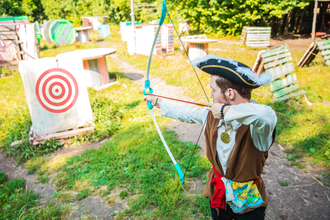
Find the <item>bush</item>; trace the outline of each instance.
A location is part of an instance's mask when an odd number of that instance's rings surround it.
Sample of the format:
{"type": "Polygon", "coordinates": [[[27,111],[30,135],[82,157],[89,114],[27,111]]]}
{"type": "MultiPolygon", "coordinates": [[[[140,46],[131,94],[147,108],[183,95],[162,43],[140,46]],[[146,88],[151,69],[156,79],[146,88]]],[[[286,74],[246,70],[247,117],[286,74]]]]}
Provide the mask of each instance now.
{"type": "Polygon", "coordinates": [[[4,172],[0,171],[0,184],[2,184],[6,182],[8,178],[7,176],[4,172]]]}

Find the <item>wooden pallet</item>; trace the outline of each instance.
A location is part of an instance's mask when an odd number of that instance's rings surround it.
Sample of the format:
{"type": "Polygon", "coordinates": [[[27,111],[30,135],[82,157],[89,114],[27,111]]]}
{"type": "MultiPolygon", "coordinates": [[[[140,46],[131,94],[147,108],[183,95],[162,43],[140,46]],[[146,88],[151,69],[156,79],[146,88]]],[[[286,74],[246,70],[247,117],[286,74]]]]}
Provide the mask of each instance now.
{"type": "Polygon", "coordinates": [[[310,46],[305,53],[301,59],[298,63],[297,65],[301,67],[306,66],[304,65],[308,65],[312,62],[319,51],[319,49],[316,43],[314,42],[312,42],[310,46]]]}
{"type": "Polygon", "coordinates": [[[254,47],[268,47],[270,44],[271,31],[271,27],[243,27],[241,40],[241,44],[246,44],[247,46],[254,47]]]}
{"type": "Polygon", "coordinates": [[[301,91],[297,92],[299,88],[296,75],[294,72],[294,67],[288,45],[285,45],[277,47],[271,49],[265,50],[261,52],[262,62],[263,67],[265,68],[266,72],[271,73],[272,77],[272,81],[270,84],[271,91],[274,98],[281,101],[286,100],[294,96],[301,95],[305,93],[305,91],[301,91]]]}
{"type": "Polygon", "coordinates": [[[13,24],[0,25],[0,34],[1,39],[5,42],[12,41],[14,44],[16,48],[17,52],[18,61],[22,60],[35,59],[39,58],[39,49],[38,42],[36,36],[36,34],[35,23],[27,24],[24,23],[20,24],[15,23],[13,24]]]}
{"type": "Polygon", "coordinates": [[[324,41],[320,41],[316,42],[317,45],[319,50],[320,50],[322,56],[326,65],[330,65],[330,40],[322,40],[324,41]]]}

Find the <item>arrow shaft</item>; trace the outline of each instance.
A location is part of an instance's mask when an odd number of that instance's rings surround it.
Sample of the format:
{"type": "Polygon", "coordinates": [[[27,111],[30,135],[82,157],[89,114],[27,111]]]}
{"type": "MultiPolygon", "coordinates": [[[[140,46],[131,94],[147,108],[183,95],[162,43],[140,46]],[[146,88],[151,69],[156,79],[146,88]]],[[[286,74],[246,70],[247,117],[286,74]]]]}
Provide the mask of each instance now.
{"type": "MultiPolygon", "coordinates": [[[[162,98],[163,98],[176,101],[187,103],[192,104],[199,106],[203,106],[207,107],[207,105],[199,103],[192,102],[178,99],[173,98],[164,96],[160,96],[160,95],[145,93],[148,95],[157,97],[162,98]]],[[[141,92],[140,92],[140,93],[144,94],[141,92]]]]}

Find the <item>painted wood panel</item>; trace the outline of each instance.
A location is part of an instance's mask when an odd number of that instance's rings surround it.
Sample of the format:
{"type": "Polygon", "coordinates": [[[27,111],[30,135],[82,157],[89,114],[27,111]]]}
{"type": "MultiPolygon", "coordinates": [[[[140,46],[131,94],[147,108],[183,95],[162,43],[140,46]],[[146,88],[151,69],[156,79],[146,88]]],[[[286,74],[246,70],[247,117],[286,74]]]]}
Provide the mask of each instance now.
{"type": "Polygon", "coordinates": [[[102,80],[98,64],[98,59],[90,59],[92,60],[88,60],[90,70],[91,78],[92,83],[93,87],[98,87],[102,86],[102,80]]]}
{"type": "Polygon", "coordinates": [[[295,85],[292,85],[281,90],[273,93],[273,95],[275,98],[279,98],[287,94],[299,89],[299,88],[298,84],[293,84],[295,85]]]}
{"type": "Polygon", "coordinates": [[[109,78],[109,74],[107,68],[106,62],[106,58],[104,57],[100,57],[102,58],[98,58],[98,64],[101,77],[102,85],[108,84],[110,79],[109,78]]]}
{"type": "Polygon", "coordinates": [[[297,79],[296,74],[292,74],[294,75],[289,75],[283,79],[278,80],[271,82],[270,87],[272,92],[278,90],[282,89],[283,88],[288,86],[297,82],[297,79]]]}
{"type": "Polygon", "coordinates": [[[265,64],[265,68],[267,69],[273,67],[274,67],[280,64],[285,63],[292,60],[292,57],[286,57],[286,58],[278,60],[273,62],[268,62],[270,63],[265,64]]]}
{"type": "Polygon", "coordinates": [[[281,54],[275,56],[269,57],[264,59],[264,63],[267,63],[274,60],[280,59],[282,58],[291,56],[291,53],[289,52],[281,54]]]}
{"type": "Polygon", "coordinates": [[[276,55],[280,53],[288,52],[289,50],[289,46],[287,45],[284,45],[271,49],[266,50],[262,52],[262,57],[265,58],[269,57],[270,56],[276,55]]]}
{"type": "Polygon", "coordinates": [[[274,68],[269,69],[266,71],[272,74],[272,81],[273,81],[292,72],[294,71],[294,66],[292,62],[285,64],[281,66],[278,66],[274,68]]]}

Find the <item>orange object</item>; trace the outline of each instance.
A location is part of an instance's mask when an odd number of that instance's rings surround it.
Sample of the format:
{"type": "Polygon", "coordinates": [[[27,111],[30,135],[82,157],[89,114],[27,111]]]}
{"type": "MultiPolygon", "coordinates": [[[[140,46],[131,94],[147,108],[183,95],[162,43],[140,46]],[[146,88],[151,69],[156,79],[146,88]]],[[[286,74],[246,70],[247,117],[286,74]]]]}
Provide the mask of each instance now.
{"type": "MultiPolygon", "coordinates": [[[[316,37],[320,37],[325,35],[328,33],[324,32],[316,32],[315,35],[316,37]]],[[[312,36],[312,33],[311,34],[312,36]]]]}

